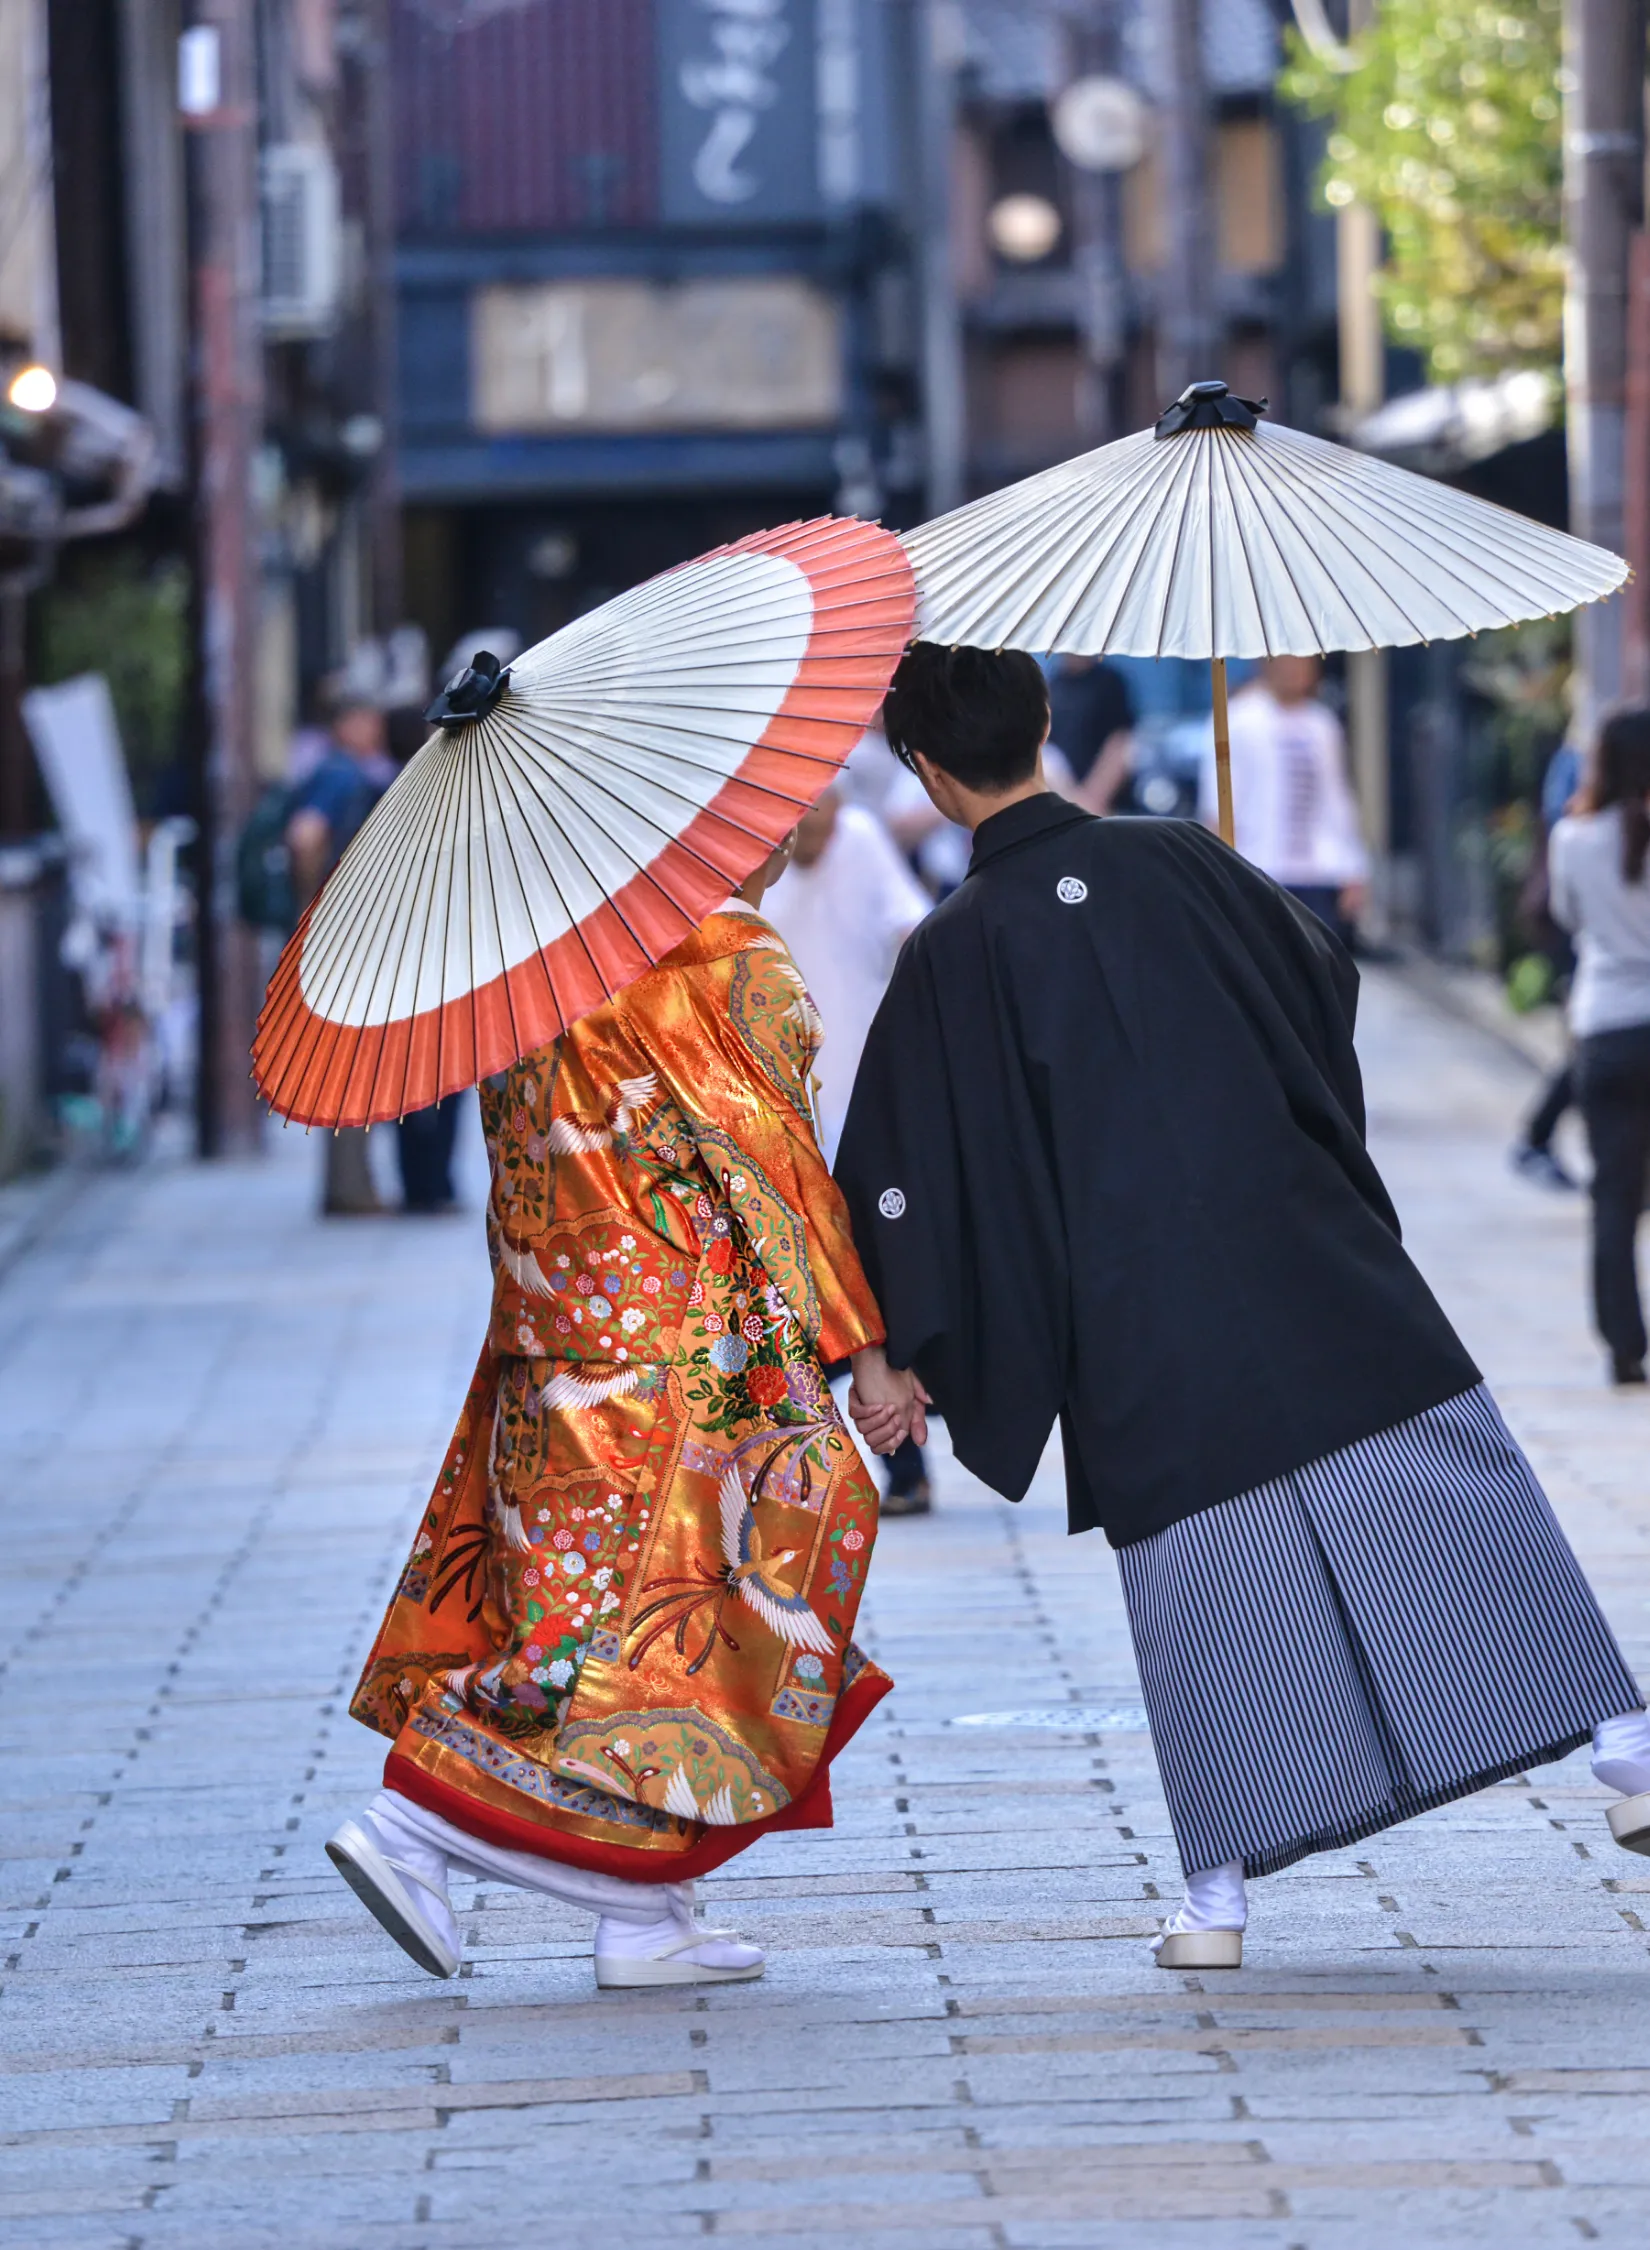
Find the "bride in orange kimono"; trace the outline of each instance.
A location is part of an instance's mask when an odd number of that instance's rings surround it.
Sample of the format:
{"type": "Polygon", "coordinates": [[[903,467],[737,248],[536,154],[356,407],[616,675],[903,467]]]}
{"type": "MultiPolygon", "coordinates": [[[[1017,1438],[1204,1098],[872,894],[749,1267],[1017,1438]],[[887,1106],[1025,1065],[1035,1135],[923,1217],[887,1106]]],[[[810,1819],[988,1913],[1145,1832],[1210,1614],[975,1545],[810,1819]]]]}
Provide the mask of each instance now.
{"type": "Polygon", "coordinates": [[[354,1716],[392,1739],[381,1796],[327,1846],[338,1870],[421,1967],[451,1976],[460,1956],[445,1880],[452,1866],[541,1889],[596,1911],[599,1984],[711,1981],[760,1974],[761,1952],[695,1922],[690,1883],[772,1828],[830,1826],[829,1764],[892,1684],[851,1640],[876,1530],[877,1491],[831,1400],[822,1367],[851,1357],[857,1395],[896,1423],[910,1389],[882,1358],[883,1325],[852,1246],[845,1209],[814,1140],[808,1082],[821,1027],[783,941],[754,905],[789,856],[784,846],[721,912],[617,998],[480,1089],[493,1180],[487,1221],[495,1291],[487,1338],[456,1435],[352,1703],[354,1716]]]}

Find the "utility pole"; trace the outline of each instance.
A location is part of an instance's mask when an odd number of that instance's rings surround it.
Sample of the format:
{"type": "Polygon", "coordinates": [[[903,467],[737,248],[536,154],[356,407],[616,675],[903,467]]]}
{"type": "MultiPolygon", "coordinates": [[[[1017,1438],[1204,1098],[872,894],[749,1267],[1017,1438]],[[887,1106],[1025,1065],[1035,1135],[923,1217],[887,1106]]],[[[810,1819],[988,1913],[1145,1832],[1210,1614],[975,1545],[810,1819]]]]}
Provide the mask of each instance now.
{"type": "MultiPolygon", "coordinates": [[[[1384,329],[1374,284],[1382,260],[1378,216],[1367,206],[1354,202],[1337,212],[1336,225],[1339,390],[1343,430],[1374,411],[1384,400],[1384,329]]],[[[1382,935],[1390,904],[1385,896],[1390,847],[1390,742],[1387,658],[1382,650],[1349,653],[1346,670],[1348,741],[1363,834],[1375,871],[1369,926],[1373,935],[1382,935]]],[[[1348,31],[1354,37],[1372,21],[1375,0],[1348,0],[1348,31]]]]}
{"type": "Polygon", "coordinates": [[[382,428],[366,495],[371,629],[381,637],[400,625],[403,615],[403,551],[397,441],[399,386],[395,268],[395,188],[389,0],[367,0],[361,11],[364,35],[345,60],[344,83],[350,157],[359,185],[366,268],[366,319],[373,411],[382,428]]]}
{"type": "Polygon", "coordinates": [[[1204,65],[1202,0],[1157,0],[1165,26],[1171,88],[1164,122],[1168,215],[1168,253],[1157,300],[1157,365],[1161,403],[1166,405],[1190,382],[1219,376],[1220,332],[1215,303],[1214,238],[1209,187],[1210,125],[1204,65]]]}
{"type": "Polygon", "coordinates": [[[966,429],[963,349],[952,234],[952,175],[956,93],[949,13],[942,0],[914,0],[913,59],[917,80],[920,159],[922,353],[928,511],[932,517],[958,506],[966,496],[966,429]]]}
{"type": "MultiPolygon", "coordinates": [[[[1565,364],[1571,527],[1577,534],[1619,552],[1626,536],[1625,473],[1630,243],[1644,215],[1645,0],[1568,0],[1565,18],[1566,76],[1564,154],[1565,231],[1570,258],[1565,321],[1565,364]]],[[[1589,739],[1597,720],[1625,692],[1624,597],[1619,595],[1576,613],[1576,728],[1582,741],[1589,739]]]]}
{"type": "Polygon", "coordinates": [[[254,696],[256,646],[256,565],[251,488],[253,458],[261,427],[255,0],[193,0],[180,54],[180,105],[187,134],[191,283],[190,414],[194,547],[193,807],[198,826],[199,1060],[197,1078],[197,1146],[203,1158],[243,1153],[257,1145],[260,1115],[250,1079],[250,1044],[261,993],[255,935],[238,920],[234,873],[235,844],[255,801],[254,696]]]}
{"type": "MultiPolygon", "coordinates": [[[[1115,379],[1123,356],[1125,320],[1120,173],[1077,158],[1066,149],[1071,204],[1074,276],[1078,291],[1078,326],[1083,355],[1079,378],[1077,423],[1080,446],[1090,449],[1119,436],[1115,379]]],[[[1066,85],[1118,76],[1122,43],[1117,0],[1080,0],[1066,19],[1066,85]]]]}

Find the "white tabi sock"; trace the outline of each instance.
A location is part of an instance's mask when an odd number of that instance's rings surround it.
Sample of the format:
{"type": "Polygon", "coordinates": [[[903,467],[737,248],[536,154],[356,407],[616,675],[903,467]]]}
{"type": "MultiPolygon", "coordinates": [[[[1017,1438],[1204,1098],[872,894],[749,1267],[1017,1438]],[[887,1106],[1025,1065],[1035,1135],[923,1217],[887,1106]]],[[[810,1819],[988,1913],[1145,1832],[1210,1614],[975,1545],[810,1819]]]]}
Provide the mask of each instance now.
{"type": "Polygon", "coordinates": [[[594,1950],[599,1960],[650,1959],[668,1952],[684,1953],[701,1967],[733,1970],[749,1967],[763,1958],[760,1948],[738,1939],[732,1931],[703,1929],[697,1922],[692,1884],[665,1886],[656,1896],[658,1905],[667,1905],[667,1912],[647,1924],[605,1915],[598,1923],[594,1950]]]}
{"type": "Polygon", "coordinates": [[[1174,1915],[1164,1924],[1164,1934],[1216,1930],[1243,1930],[1246,1925],[1246,1895],[1242,1862],[1234,1860],[1215,1868],[1186,1875],[1184,1899],[1174,1915]]]}
{"type": "Polygon", "coordinates": [[[1603,1720],[1596,1729],[1593,1740],[1592,1771],[1596,1781],[1629,1797],[1650,1791],[1650,1714],[1638,1710],[1603,1720]]]}
{"type": "Polygon", "coordinates": [[[462,1955],[462,1947],[448,1892],[449,1859],[438,1843],[422,1835],[396,1816],[396,1809],[406,1801],[381,1792],[363,1814],[364,1824],[395,1871],[416,1886],[411,1895],[422,1912],[426,1913],[454,1954],[462,1955]]]}
{"type": "Polygon", "coordinates": [[[469,1873],[542,1893],[595,1915],[650,1925],[661,1918],[663,1895],[678,1886],[639,1883],[587,1870],[535,1854],[494,1845],[395,1791],[383,1791],[368,1810],[375,1821],[392,1824],[398,1836],[411,1836],[445,1854],[447,1861],[469,1873]]]}

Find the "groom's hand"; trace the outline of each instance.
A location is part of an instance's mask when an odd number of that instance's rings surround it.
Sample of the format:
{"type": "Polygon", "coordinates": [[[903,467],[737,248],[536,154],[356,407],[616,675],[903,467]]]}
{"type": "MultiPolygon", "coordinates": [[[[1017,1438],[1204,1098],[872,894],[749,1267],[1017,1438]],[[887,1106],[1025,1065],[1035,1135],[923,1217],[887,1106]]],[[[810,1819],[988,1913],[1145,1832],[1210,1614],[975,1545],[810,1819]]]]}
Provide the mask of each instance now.
{"type": "Polygon", "coordinates": [[[914,1436],[919,1444],[926,1440],[925,1393],[912,1371],[891,1369],[881,1346],[872,1346],[854,1355],[849,1410],[864,1442],[876,1453],[891,1454],[907,1436],[914,1436]]]}

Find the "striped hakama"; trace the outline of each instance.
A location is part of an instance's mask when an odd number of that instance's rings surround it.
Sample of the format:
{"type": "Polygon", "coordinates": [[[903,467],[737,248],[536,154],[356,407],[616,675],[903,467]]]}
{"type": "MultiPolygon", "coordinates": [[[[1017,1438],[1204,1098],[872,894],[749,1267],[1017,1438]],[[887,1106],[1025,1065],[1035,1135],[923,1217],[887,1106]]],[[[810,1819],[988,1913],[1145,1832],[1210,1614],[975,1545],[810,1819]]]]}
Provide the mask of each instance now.
{"type": "Polygon", "coordinates": [[[1190,1873],[1240,1859],[1249,1877],[1276,1871],[1312,1852],[1339,1847],[1578,1747],[1602,1718],[1638,1708],[1644,1700],[1551,1508],[1486,1389],[1478,1386],[1409,1421],[1117,1550],[1154,1747],[1183,1867],[1190,1873]]]}

